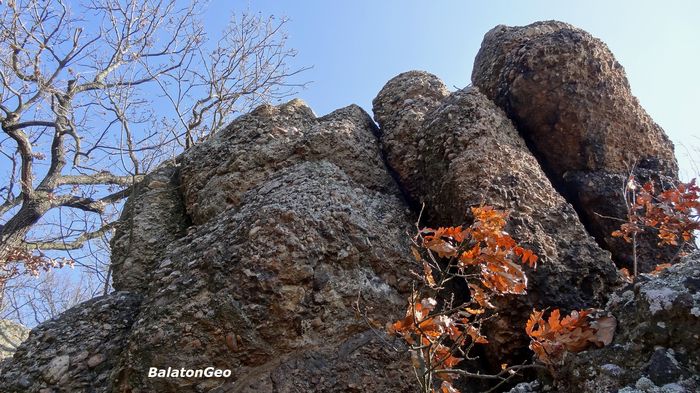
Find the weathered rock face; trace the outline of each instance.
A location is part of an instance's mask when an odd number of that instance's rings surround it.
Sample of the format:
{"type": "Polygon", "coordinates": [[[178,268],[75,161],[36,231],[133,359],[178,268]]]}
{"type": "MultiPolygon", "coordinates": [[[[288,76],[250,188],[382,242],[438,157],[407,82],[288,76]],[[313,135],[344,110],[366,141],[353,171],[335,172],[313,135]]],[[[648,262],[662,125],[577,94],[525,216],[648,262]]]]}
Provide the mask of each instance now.
{"type": "Polygon", "coordinates": [[[133,291],[145,291],[148,287],[154,266],[162,257],[170,243],[184,236],[189,223],[189,218],[185,213],[183,200],[179,187],[179,165],[175,162],[166,162],[135,186],[131,195],[127,202],[112,240],[111,266],[113,271],[113,286],[116,290],[133,291]]]}
{"type": "Polygon", "coordinates": [[[58,318],[44,323],[32,330],[28,339],[20,346],[10,362],[0,363],[0,392],[109,392],[115,366],[126,346],[126,339],[129,334],[131,326],[138,315],[141,296],[126,292],[116,292],[109,295],[93,299],[67,311],[58,318]]]}
{"type": "Polygon", "coordinates": [[[326,160],[335,164],[359,185],[375,191],[396,193],[396,186],[386,170],[374,134],[376,127],[369,116],[358,106],[348,106],[317,120],[311,110],[301,100],[293,100],[288,103],[277,107],[267,105],[257,108],[254,112],[239,119],[220,132],[214,140],[190,151],[183,157],[182,180],[187,210],[195,225],[205,223],[222,211],[240,206],[244,193],[265,181],[277,171],[304,161],[326,160]]]}
{"type": "Polygon", "coordinates": [[[618,318],[618,329],[612,345],[602,349],[581,353],[569,358],[564,366],[559,369],[559,388],[563,391],[575,390],[585,393],[594,393],[615,391],[626,392],[695,392],[700,390],[700,254],[696,253],[685,258],[682,262],[667,269],[657,276],[644,275],[634,284],[620,289],[611,298],[606,308],[618,318]]]}
{"type": "MultiPolygon", "coordinates": [[[[500,316],[484,329],[491,343],[487,355],[492,362],[529,356],[521,327],[532,306],[570,309],[604,305],[620,282],[609,253],[596,245],[569,202],[576,203],[592,232],[600,231],[585,214],[619,211],[613,184],[626,176],[624,160],[639,159],[638,167],[676,175],[671,146],[630,95],[623,74],[603,45],[584,33],[558,22],[520,29],[499,28],[488,34],[475,69],[477,87],[450,93],[436,76],[415,70],[392,78],[373,102],[380,130],[358,106],[350,106],[319,118],[299,99],[279,106],[264,105],[158,169],[133,189],[113,241],[114,287],[122,292],[91,300],[36,328],[11,358],[0,364],[0,392],[85,392],[414,392],[411,364],[403,353],[386,344],[382,326],[403,316],[412,281],[409,237],[421,201],[426,203],[423,226],[464,224],[470,206],[488,204],[510,211],[509,234],[541,257],[538,270],[528,270],[528,296],[499,299],[500,316]],[[231,370],[230,378],[148,378],[149,368],[200,369],[211,367],[231,370]],[[640,137],[636,144],[622,138],[614,127],[640,137]],[[558,193],[564,185],[575,191],[576,198],[558,193]],[[541,52],[544,68],[529,51],[541,52]]],[[[696,387],[691,377],[698,370],[698,255],[658,276],[647,278],[611,297],[607,307],[621,321],[616,346],[572,357],[560,374],[560,386],[592,388],[605,372],[621,376],[608,385],[622,387],[648,383],[696,387]]],[[[532,391],[546,382],[521,385],[518,391],[532,391]]]]}
{"type": "Polygon", "coordinates": [[[0,361],[5,358],[12,356],[16,349],[27,337],[30,330],[24,326],[9,320],[0,320],[0,361]]]}
{"type": "MultiPolygon", "coordinates": [[[[243,391],[281,391],[273,376],[279,374],[280,383],[300,388],[312,384],[314,373],[319,378],[345,362],[359,379],[372,376],[377,369],[358,367],[364,365],[398,362],[377,345],[372,352],[360,351],[350,360],[349,353],[375,340],[364,320],[355,318],[354,306],[359,295],[374,308],[368,317],[377,320],[402,313],[404,299],[397,290],[400,282],[407,288],[407,277],[401,277],[402,264],[407,262],[405,232],[408,223],[396,195],[370,191],[353,181],[336,166],[326,161],[301,163],[282,170],[243,196],[240,209],[230,209],[172,246],[153,277],[160,287],[147,301],[129,340],[128,352],[118,384],[120,390],[145,391],[183,391],[193,384],[191,380],[145,378],[145,366],[194,368],[205,363],[233,370],[234,380],[256,378],[243,391]],[[305,357],[318,358],[317,370],[291,367],[288,362],[300,362],[305,357]],[[337,355],[340,348],[355,340],[362,341],[346,354],[337,355]]],[[[396,379],[375,381],[390,390],[399,389],[407,381],[398,374],[396,379]]],[[[221,382],[213,380],[196,384],[196,388],[204,391],[216,387],[221,382]]],[[[337,376],[341,384],[355,380],[337,376]]],[[[327,381],[327,386],[332,392],[334,382],[327,381]]]]}
{"type": "Polygon", "coordinates": [[[130,198],[114,241],[114,281],[117,288],[141,292],[145,300],[129,307],[128,325],[104,320],[87,304],[58,320],[40,327],[5,372],[12,377],[32,369],[28,383],[7,378],[0,387],[34,392],[47,385],[62,392],[84,386],[103,391],[133,392],[206,391],[236,392],[359,391],[410,391],[412,375],[404,357],[385,346],[368,323],[382,323],[402,316],[411,281],[406,265],[410,260],[407,232],[413,222],[394,182],[383,163],[373,121],[359,107],[351,106],[317,119],[306,105],[297,100],[278,107],[264,106],[234,122],[215,137],[147,177],[130,198]],[[209,366],[232,370],[231,378],[148,378],[149,368],[201,369],[209,366]],[[113,329],[80,325],[66,338],[44,339],[35,335],[45,330],[60,336],[77,317],[108,324],[113,329]],[[95,373],[90,366],[78,366],[98,355],[110,358],[95,373]],[[40,358],[30,356],[37,350],[43,352],[40,358]]]}
{"type": "Polygon", "coordinates": [[[413,161],[395,160],[392,165],[405,189],[410,184],[416,200],[425,203],[424,225],[436,227],[461,224],[466,221],[470,206],[489,205],[510,211],[508,232],[520,243],[533,249],[542,260],[537,270],[529,272],[528,297],[508,297],[503,299],[498,328],[488,328],[491,333],[489,349],[498,349],[493,359],[502,359],[527,346],[524,342],[524,332],[507,328],[510,326],[523,326],[533,306],[546,307],[583,308],[604,305],[607,294],[617,281],[617,272],[607,252],[603,251],[585,231],[572,207],[556,192],[510,121],[501,110],[475,88],[467,88],[438,100],[445,88],[437,78],[422,72],[409,72],[392,79],[382,90],[373,103],[379,108],[391,107],[391,111],[374,111],[382,132],[381,140],[388,156],[404,157],[401,152],[411,145],[413,161]]]}
{"type": "MultiPolygon", "coordinates": [[[[384,149],[388,163],[391,168],[401,180],[414,178],[418,172],[417,165],[419,159],[418,152],[419,134],[425,115],[449,95],[449,91],[441,80],[432,74],[422,71],[411,71],[392,78],[379,93],[373,101],[373,111],[382,131],[381,137],[383,145],[391,145],[392,149],[384,149]]],[[[406,181],[400,181],[401,187],[413,203],[420,202],[422,194],[416,189],[419,185],[406,181]]]]}
{"type": "MultiPolygon", "coordinates": [[[[604,43],[584,31],[562,22],[549,21],[521,27],[497,26],[486,34],[473,68],[472,81],[491,99],[506,111],[542,163],[547,174],[579,212],[588,228],[621,265],[630,267],[630,247],[610,235],[620,224],[612,217],[625,219],[627,211],[622,190],[630,173],[635,172],[639,178],[677,177],[677,167],[672,144],[663,131],[646,113],[632,94],[623,69],[604,43]]],[[[649,271],[658,259],[657,241],[651,237],[639,240],[641,270],[649,271]]]]}

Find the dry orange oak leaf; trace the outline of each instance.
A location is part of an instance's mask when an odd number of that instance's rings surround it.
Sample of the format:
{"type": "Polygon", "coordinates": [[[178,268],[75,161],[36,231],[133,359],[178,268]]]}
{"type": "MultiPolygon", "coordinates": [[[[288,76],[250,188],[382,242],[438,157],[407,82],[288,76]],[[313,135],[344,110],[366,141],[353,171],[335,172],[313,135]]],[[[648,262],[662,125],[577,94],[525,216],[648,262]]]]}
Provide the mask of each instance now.
{"type": "Polygon", "coordinates": [[[526,332],[531,339],[530,347],[542,363],[549,364],[559,364],[567,352],[580,352],[591,345],[602,346],[609,345],[612,341],[617,323],[616,318],[609,316],[593,317],[595,310],[572,311],[568,316],[561,318],[559,309],[553,309],[546,321],[544,317],[545,311],[533,311],[526,325],[526,332]]]}

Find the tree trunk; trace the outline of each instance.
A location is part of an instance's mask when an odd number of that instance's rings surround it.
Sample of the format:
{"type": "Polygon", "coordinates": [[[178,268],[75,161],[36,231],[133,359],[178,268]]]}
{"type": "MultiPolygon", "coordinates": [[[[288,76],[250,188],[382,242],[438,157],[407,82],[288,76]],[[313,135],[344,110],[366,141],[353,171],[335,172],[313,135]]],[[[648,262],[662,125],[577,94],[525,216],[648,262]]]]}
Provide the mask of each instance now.
{"type": "Polygon", "coordinates": [[[6,259],[10,250],[17,248],[22,248],[26,236],[29,231],[49,209],[49,201],[25,201],[20,209],[0,230],[0,264],[6,263],[6,259]]]}

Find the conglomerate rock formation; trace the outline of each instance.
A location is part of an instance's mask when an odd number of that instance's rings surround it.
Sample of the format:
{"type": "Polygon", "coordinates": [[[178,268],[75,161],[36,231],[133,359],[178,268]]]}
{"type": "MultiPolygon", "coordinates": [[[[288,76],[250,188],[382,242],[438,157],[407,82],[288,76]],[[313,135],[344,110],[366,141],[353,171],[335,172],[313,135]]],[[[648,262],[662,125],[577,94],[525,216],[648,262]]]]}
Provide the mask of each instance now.
{"type": "MultiPolygon", "coordinates": [[[[530,358],[522,327],[532,307],[559,307],[566,311],[588,307],[607,308],[620,322],[614,346],[570,356],[552,381],[545,379],[515,388],[521,391],[552,383],[565,391],[603,392],[613,388],[638,389],[640,385],[689,392],[697,386],[699,320],[698,259],[695,255],[657,277],[647,276],[625,287],[612,260],[624,260],[625,249],[605,235],[612,226],[597,214],[620,216],[622,196],[614,184],[626,179],[629,164],[676,180],[673,146],[633,99],[622,70],[604,45],[580,30],[555,21],[519,28],[498,27],[487,34],[474,68],[474,86],[451,93],[436,76],[413,70],[390,80],[373,101],[376,124],[360,107],[350,106],[319,118],[299,99],[279,106],[263,105],[148,175],[132,192],[113,240],[114,293],[85,303],[34,329],[12,358],[0,363],[0,392],[414,392],[410,360],[400,343],[383,334],[383,324],[403,317],[413,278],[410,239],[422,203],[426,207],[420,225],[441,226],[469,223],[469,207],[487,204],[510,211],[508,233],[541,257],[537,270],[528,270],[528,296],[497,298],[499,313],[484,330],[491,343],[480,365],[486,372],[503,363],[530,358]],[[211,367],[232,372],[225,378],[149,377],[149,369],[194,369],[211,367]]],[[[460,388],[467,393],[483,386],[467,382],[460,388]]]]}
{"type": "Polygon", "coordinates": [[[436,101],[446,89],[436,77],[424,72],[406,72],[389,81],[374,101],[376,117],[381,129],[381,139],[391,167],[396,169],[399,184],[412,190],[413,196],[426,206],[423,225],[433,226],[460,225],[468,218],[469,207],[487,204],[510,212],[507,231],[542,258],[537,269],[527,271],[530,281],[527,298],[516,296],[503,297],[499,317],[486,329],[496,333],[489,336],[491,356],[495,361],[527,347],[524,331],[507,327],[524,325],[533,307],[541,309],[546,307],[583,308],[604,304],[606,296],[617,281],[617,272],[608,252],[602,250],[586,232],[572,207],[555,190],[511,122],[502,111],[475,88],[465,88],[436,101]],[[416,131],[408,135],[401,135],[405,123],[411,123],[416,131]],[[430,103],[416,108],[415,102],[430,103]],[[414,157],[410,162],[404,157],[414,157]]]}
{"type": "MultiPolygon", "coordinates": [[[[623,191],[630,173],[645,181],[651,179],[671,181],[677,177],[677,167],[672,144],[663,131],[641,107],[631,92],[624,70],[604,43],[582,30],[562,22],[539,22],[525,27],[497,26],[486,34],[480,50],[476,57],[472,75],[473,84],[506,112],[529,144],[553,182],[578,211],[590,231],[604,247],[612,251],[615,258],[621,265],[630,267],[632,251],[622,241],[609,235],[620,225],[618,219],[626,219],[627,213],[623,191]]],[[[640,239],[638,246],[639,263],[642,271],[651,271],[658,260],[674,250],[659,250],[653,235],[640,239]]]]}
{"type": "Polygon", "coordinates": [[[700,253],[694,253],[679,263],[665,270],[657,276],[643,275],[635,283],[624,286],[612,295],[606,309],[618,318],[619,328],[612,344],[604,348],[580,353],[570,359],[564,366],[557,370],[561,391],[600,392],[623,392],[630,393],[638,391],[651,393],[672,392],[700,392],[700,288],[700,253]]]}

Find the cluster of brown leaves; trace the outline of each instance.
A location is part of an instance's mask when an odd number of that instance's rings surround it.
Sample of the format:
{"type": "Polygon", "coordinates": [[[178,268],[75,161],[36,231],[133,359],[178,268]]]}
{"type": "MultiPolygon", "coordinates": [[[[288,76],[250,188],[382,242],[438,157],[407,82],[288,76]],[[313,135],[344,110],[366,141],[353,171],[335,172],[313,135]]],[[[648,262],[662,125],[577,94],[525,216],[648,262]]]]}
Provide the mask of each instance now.
{"type": "MultiPolygon", "coordinates": [[[[517,245],[514,239],[503,230],[506,224],[507,213],[494,209],[489,206],[471,208],[475,222],[468,228],[457,227],[441,228],[436,229],[426,228],[421,231],[423,242],[423,247],[437,253],[439,257],[455,258],[457,268],[461,273],[471,266],[475,266],[479,268],[481,276],[481,283],[487,288],[498,294],[526,294],[527,278],[520,265],[515,262],[516,256],[523,263],[535,268],[538,258],[531,250],[523,248],[517,245]]],[[[429,282],[435,280],[428,277],[429,282]]]]}
{"type": "Polygon", "coordinates": [[[527,278],[520,264],[526,264],[535,268],[538,258],[531,250],[518,246],[515,240],[504,231],[507,213],[496,210],[489,206],[472,207],[473,224],[466,228],[460,227],[420,228],[414,242],[413,255],[421,267],[420,277],[425,286],[424,291],[413,291],[405,317],[387,327],[389,334],[401,336],[411,348],[414,368],[419,371],[419,380],[424,391],[434,392],[432,376],[441,379],[440,392],[459,393],[452,383],[459,375],[449,372],[467,357],[474,344],[488,344],[488,340],[481,332],[481,324],[488,316],[488,311],[494,307],[490,300],[493,295],[526,294],[527,278]],[[440,291],[447,282],[456,278],[465,279],[470,290],[470,301],[454,308],[448,301],[438,309],[438,302],[432,297],[423,293],[440,291]],[[479,279],[470,283],[469,278],[479,279]]]}
{"type": "MultiPolygon", "coordinates": [[[[400,335],[412,348],[416,348],[412,354],[414,366],[418,369],[433,368],[453,368],[465,358],[461,356],[455,356],[455,349],[463,346],[470,340],[475,343],[487,343],[486,337],[482,336],[478,328],[472,325],[471,316],[483,312],[479,310],[471,310],[467,307],[442,313],[433,313],[438,303],[432,296],[412,301],[405,318],[389,325],[388,330],[390,334],[400,335]]],[[[437,377],[450,381],[454,377],[444,373],[437,377]]]]}
{"type": "Polygon", "coordinates": [[[26,274],[33,276],[38,276],[41,271],[47,271],[53,268],[60,268],[66,266],[73,266],[73,261],[65,258],[57,259],[50,258],[39,251],[35,254],[28,250],[20,248],[11,248],[6,251],[6,259],[0,262],[0,288],[9,280],[18,276],[26,274]]]}
{"type": "Polygon", "coordinates": [[[634,178],[630,177],[627,188],[631,192],[633,197],[628,216],[628,221],[622,225],[620,229],[611,234],[615,237],[621,237],[631,243],[634,236],[642,232],[647,228],[653,228],[658,230],[659,246],[670,245],[678,246],[680,244],[690,242],[693,238],[693,233],[700,228],[700,223],[697,218],[700,210],[700,188],[696,184],[696,179],[692,180],[688,183],[681,183],[676,187],[657,193],[652,182],[647,182],[641,187],[635,183],[634,178]]]}
{"type": "Polygon", "coordinates": [[[553,309],[546,321],[544,317],[545,311],[534,310],[529,319],[526,326],[526,332],[531,339],[530,347],[541,362],[550,365],[559,364],[567,352],[579,352],[594,344],[600,347],[611,344],[617,323],[615,318],[611,316],[593,317],[594,310],[572,311],[568,316],[561,318],[559,309],[553,309]]]}

